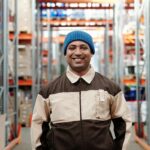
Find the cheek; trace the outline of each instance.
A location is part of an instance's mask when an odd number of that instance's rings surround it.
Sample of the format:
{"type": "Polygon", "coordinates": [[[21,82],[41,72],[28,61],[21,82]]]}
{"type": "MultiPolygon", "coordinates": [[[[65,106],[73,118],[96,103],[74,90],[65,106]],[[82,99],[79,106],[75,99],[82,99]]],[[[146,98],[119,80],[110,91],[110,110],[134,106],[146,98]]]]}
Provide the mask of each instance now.
{"type": "Polygon", "coordinates": [[[87,58],[87,60],[91,60],[92,56],[93,55],[89,55],[85,58],[87,58]]]}
{"type": "Polygon", "coordinates": [[[67,62],[70,62],[71,60],[70,55],[66,55],[65,58],[67,62]]]}
{"type": "Polygon", "coordinates": [[[73,53],[68,50],[65,57],[66,57],[66,59],[70,57],[71,57],[72,54],[73,53]]]}

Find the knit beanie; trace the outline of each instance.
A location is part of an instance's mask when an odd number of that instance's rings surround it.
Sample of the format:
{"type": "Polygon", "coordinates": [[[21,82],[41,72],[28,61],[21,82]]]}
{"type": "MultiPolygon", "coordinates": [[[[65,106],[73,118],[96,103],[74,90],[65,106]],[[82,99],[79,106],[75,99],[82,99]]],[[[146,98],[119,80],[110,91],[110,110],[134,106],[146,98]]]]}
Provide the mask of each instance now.
{"type": "Polygon", "coordinates": [[[73,31],[66,35],[66,37],[64,41],[63,50],[65,56],[66,54],[67,48],[70,43],[74,41],[82,41],[88,44],[90,48],[92,54],[96,53],[95,52],[95,50],[93,40],[90,34],[87,33],[83,31],[81,31],[75,30],[77,31],[73,31]]]}

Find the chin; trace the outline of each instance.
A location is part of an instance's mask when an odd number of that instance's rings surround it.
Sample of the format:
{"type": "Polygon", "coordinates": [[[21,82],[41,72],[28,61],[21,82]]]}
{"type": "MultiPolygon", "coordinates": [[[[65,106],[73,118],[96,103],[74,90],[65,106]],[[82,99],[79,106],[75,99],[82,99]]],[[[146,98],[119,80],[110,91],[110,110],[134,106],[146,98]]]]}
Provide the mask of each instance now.
{"type": "Polygon", "coordinates": [[[72,70],[76,71],[77,72],[81,72],[87,70],[87,67],[81,66],[75,66],[71,68],[73,69],[72,70]]]}

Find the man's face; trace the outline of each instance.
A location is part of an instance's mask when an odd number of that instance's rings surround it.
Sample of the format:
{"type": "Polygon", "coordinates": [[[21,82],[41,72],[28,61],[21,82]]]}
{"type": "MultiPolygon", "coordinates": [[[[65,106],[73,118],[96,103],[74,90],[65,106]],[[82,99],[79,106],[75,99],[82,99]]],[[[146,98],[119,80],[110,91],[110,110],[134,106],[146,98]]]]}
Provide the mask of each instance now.
{"type": "Polygon", "coordinates": [[[86,72],[88,70],[92,55],[90,49],[90,48],[87,43],[80,41],[74,41],[72,42],[68,45],[66,55],[66,59],[68,63],[72,70],[78,73],[82,72],[86,72]]]}

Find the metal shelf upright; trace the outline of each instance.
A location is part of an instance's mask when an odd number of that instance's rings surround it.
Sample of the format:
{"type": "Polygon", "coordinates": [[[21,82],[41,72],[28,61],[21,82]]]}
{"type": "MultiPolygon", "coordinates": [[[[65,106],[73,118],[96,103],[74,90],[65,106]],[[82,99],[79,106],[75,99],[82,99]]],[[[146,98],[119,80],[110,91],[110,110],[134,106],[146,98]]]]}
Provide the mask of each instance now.
{"type": "MultiPolygon", "coordinates": [[[[3,17],[2,22],[3,20],[3,41],[2,45],[3,57],[3,69],[2,67],[3,71],[2,70],[3,74],[2,76],[3,80],[3,92],[2,96],[3,94],[2,105],[2,113],[6,115],[6,121],[7,119],[7,114],[8,116],[7,112],[8,98],[8,72],[7,67],[8,69],[8,2],[7,0],[4,2],[3,0],[3,17]]],[[[6,132],[5,137],[5,144],[7,144],[7,127],[6,125],[5,132],[6,130],[5,134],[6,132]]]]}
{"type": "Polygon", "coordinates": [[[139,74],[141,74],[139,70],[140,68],[139,69],[140,65],[139,67],[140,53],[140,39],[139,35],[140,25],[140,18],[142,13],[143,5],[142,3],[141,5],[139,0],[137,0],[134,2],[135,12],[135,22],[136,26],[135,33],[135,46],[136,62],[136,92],[137,108],[137,117],[138,129],[137,133],[140,137],[142,135],[141,124],[142,121],[141,116],[141,103],[140,99],[141,101],[140,86],[141,88],[140,81],[141,75],[139,74]]]}
{"type": "MultiPolygon", "coordinates": [[[[18,43],[19,45],[18,41],[18,37],[19,33],[18,28],[18,0],[15,0],[14,6],[15,8],[14,25],[14,36],[15,34],[13,42],[14,46],[14,88],[13,86],[14,94],[14,111],[12,115],[14,116],[14,137],[15,139],[18,135],[18,43]]],[[[12,88],[11,86],[10,88],[12,88]]]]}
{"type": "Polygon", "coordinates": [[[150,144],[150,114],[149,116],[150,112],[150,108],[149,110],[150,106],[150,0],[145,0],[144,3],[144,14],[145,22],[144,20],[145,28],[145,33],[144,31],[145,36],[144,40],[145,46],[144,45],[146,57],[146,92],[147,108],[147,120],[146,118],[147,124],[147,132],[148,140],[148,144],[150,144]]]}
{"type": "Polygon", "coordinates": [[[3,70],[4,66],[3,68],[4,64],[4,56],[3,43],[2,38],[3,40],[3,8],[4,10],[3,5],[3,1],[0,1],[0,114],[4,113],[3,112],[3,108],[4,96],[4,87],[3,76],[4,72],[3,70]]]}
{"type": "Polygon", "coordinates": [[[32,3],[32,38],[33,36],[32,41],[32,106],[33,108],[35,103],[36,97],[40,89],[41,81],[41,60],[42,62],[41,57],[41,39],[42,35],[41,28],[40,11],[40,7],[38,3],[38,2],[35,1],[37,0],[33,0],[32,3]]]}
{"type": "Polygon", "coordinates": [[[114,33],[113,46],[113,50],[114,56],[113,54],[114,60],[113,58],[114,70],[115,70],[114,73],[114,79],[117,84],[121,84],[120,85],[123,90],[123,85],[122,81],[123,75],[123,56],[124,50],[123,35],[122,30],[123,32],[123,20],[124,4],[125,6],[124,0],[121,0],[117,2],[114,7],[114,28],[113,26],[114,33]]]}
{"type": "MultiPolygon", "coordinates": [[[[6,79],[7,79],[7,51],[5,51],[6,46],[5,43],[6,45],[7,35],[5,31],[6,31],[6,25],[5,27],[7,21],[5,17],[5,16],[7,13],[6,8],[7,10],[6,4],[4,8],[4,6],[5,2],[1,1],[0,2],[0,117],[4,116],[4,121],[6,117],[5,113],[6,111],[6,105],[5,103],[8,99],[8,94],[7,96],[8,88],[8,83],[6,79]],[[6,39],[3,38],[5,37],[6,39]]],[[[4,149],[6,143],[5,140],[6,142],[5,136],[5,132],[2,131],[3,130],[5,130],[5,122],[1,122],[1,129],[2,127],[1,131],[3,132],[1,134],[0,149],[4,149]]]]}

